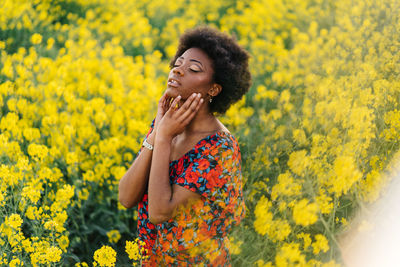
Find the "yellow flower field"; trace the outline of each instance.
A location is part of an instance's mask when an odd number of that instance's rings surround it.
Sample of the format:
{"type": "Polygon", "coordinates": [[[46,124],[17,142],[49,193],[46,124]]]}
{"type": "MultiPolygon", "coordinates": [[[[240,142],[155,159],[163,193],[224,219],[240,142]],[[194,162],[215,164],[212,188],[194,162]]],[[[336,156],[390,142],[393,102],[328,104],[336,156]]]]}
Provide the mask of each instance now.
{"type": "Polygon", "coordinates": [[[136,231],[137,214],[135,209],[126,210],[118,203],[117,190],[119,180],[130,166],[155,115],[157,102],[165,87],[169,60],[175,53],[179,36],[187,29],[197,25],[208,24],[235,36],[251,55],[250,65],[254,84],[246,97],[232,107],[221,119],[239,140],[243,159],[244,189],[247,210],[246,219],[230,236],[233,266],[341,266],[340,239],[359,208],[378,199],[390,179],[388,175],[399,152],[400,120],[400,35],[397,28],[400,23],[400,2],[395,0],[336,0],[253,0],[176,1],[78,0],[2,0],[0,13],[0,266],[116,266],[141,264],[136,231]]]}

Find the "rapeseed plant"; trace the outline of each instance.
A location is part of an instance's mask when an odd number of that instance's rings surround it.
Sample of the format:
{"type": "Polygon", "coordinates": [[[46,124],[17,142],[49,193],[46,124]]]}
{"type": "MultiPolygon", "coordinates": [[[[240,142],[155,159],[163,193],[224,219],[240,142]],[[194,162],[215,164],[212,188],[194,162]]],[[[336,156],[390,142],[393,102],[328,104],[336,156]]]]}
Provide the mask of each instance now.
{"type": "Polygon", "coordinates": [[[344,229],[361,203],[376,201],[389,181],[388,173],[397,165],[393,160],[399,149],[400,110],[399,95],[400,45],[396,27],[400,20],[400,6],[396,0],[372,1],[281,0],[231,1],[218,0],[206,4],[201,1],[126,1],[118,0],[16,1],[4,0],[0,9],[0,178],[0,265],[67,265],[88,266],[87,262],[103,266],[111,266],[128,263],[140,264],[141,255],[135,233],[137,213],[127,210],[117,203],[117,184],[132,162],[155,114],[157,99],[161,96],[168,71],[168,60],[174,55],[179,36],[187,29],[205,23],[235,35],[252,56],[250,64],[253,77],[253,85],[248,95],[231,108],[221,119],[238,138],[242,150],[247,218],[231,235],[232,264],[239,266],[249,262],[259,266],[334,266],[341,262],[337,237],[344,229]]]}

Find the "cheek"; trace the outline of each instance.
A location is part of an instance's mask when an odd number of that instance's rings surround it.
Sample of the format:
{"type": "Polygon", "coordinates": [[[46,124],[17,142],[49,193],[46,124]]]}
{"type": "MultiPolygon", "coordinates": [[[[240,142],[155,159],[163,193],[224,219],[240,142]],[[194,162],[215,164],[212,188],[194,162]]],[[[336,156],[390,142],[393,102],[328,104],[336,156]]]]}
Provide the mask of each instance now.
{"type": "Polygon", "coordinates": [[[211,80],[209,77],[201,76],[196,76],[198,77],[193,77],[188,83],[188,87],[193,89],[196,90],[203,91],[207,92],[210,88],[212,84],[211,80]]]}
{"type": "Polygon", "coordinates": [[[203,96],[201,97],[204,98],[207,96],[208,92],[211,87],[211,83],[209,81],[202,79],[195,79],[191,85],[186,88],[185,93],[184,92],[185,96],[182,94],[182,98],[185,99],[189,97],[192,93],[199,93],[203,96]]]}

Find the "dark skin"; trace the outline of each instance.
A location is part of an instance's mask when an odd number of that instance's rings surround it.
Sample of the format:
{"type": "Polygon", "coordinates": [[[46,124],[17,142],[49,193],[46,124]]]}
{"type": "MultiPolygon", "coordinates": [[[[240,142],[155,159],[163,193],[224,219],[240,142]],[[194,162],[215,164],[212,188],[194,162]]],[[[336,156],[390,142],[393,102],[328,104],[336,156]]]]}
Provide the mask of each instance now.
{"type": "Polygon", "coordinates": [[[148,184],[149,219],[152,223],[157,224],[168,220],[174,217],[178,208],[188,203],[192,200],[197,200],[202,197],[198,194],[176,184],[171,186],[169,182],[169,161],[178,159],[191,149],[202,139],[211,134],[221,131],[229,132],[224,126],[209,110],[209,99],[219,94],[222,88],[212,80],[213,75],[212,60],[199,48],[190,48],[177,60],[170,72],[166,91],[159,101],[158,108],[153,131],[148,137],[147,141],[155,147],[153,151],[144,148],[120,181],[119,188],[119,199],[122,205],[128,208],[135,206],[142,198],[148,184]]]}

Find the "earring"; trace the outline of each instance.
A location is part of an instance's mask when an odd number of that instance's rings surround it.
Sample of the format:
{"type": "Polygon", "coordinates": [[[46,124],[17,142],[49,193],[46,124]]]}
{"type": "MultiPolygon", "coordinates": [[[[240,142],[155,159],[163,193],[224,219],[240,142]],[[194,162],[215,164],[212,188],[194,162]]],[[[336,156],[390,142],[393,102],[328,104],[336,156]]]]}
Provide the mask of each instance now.
{"type": "Polygon", "coordinates": [[[212,97],[210,97],[209,102],[210,103],[212,103],[212,97]]]}

